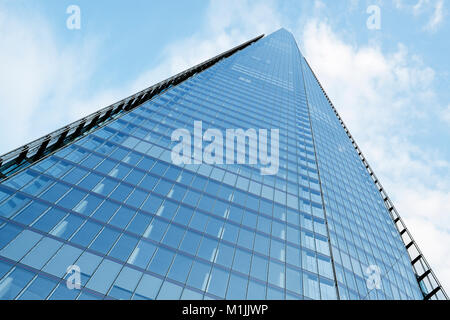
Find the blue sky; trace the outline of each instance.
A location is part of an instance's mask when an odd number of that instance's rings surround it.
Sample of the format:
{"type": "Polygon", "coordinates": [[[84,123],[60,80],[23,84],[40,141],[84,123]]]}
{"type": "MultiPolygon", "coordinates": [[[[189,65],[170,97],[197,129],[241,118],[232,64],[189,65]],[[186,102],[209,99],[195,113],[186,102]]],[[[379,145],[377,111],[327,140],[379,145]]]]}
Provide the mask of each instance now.
{"type": "Polygon", "coordinates": [[[450,3],[443,0],[423,0],[283,1],[207,0],[173,1],[126,1],[0,0],[0,111],[3,119],[0,128],[0,154],[4,153],[155,83],[261,33],[270,33],[283,26],[293,33],[301,49],[395,204],[439,277],[450,292],[450,199],[450,59],[450,26],[448,22],[450,3]],[[81,29],[72,31],[66,27],[68,5],[78,5],[81,11],[81,29]],[[379,30],[367,29],[366,22],[370,15],[366,11],[371,4],[380,7],[381,26],[379,30]]]}

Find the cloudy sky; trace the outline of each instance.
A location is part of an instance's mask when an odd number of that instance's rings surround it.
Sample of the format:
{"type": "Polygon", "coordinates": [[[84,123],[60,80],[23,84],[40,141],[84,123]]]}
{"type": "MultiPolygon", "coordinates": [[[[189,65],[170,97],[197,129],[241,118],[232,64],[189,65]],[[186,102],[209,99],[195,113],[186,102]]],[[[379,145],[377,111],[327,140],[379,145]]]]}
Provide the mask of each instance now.
{"type": "Polygon", "coordinates": [[[0,154],[4,153],[153,84],[261,33],[268,34],[283,26],[293,33],[301,49],[382,183],[446,289],[450,291],[450,104],[450,47],[449,2],[434,0],[272,1],[211,1],[201,0],[179,1],[130,1],[0,0],[0,154]],[[67,9],[71,4],[80,7],[80,29],[67,29],[67,9]],[[380,24],[378,29],[369,28],[373,11],[367,9],[373,4],[380,9],[380,24]]]}

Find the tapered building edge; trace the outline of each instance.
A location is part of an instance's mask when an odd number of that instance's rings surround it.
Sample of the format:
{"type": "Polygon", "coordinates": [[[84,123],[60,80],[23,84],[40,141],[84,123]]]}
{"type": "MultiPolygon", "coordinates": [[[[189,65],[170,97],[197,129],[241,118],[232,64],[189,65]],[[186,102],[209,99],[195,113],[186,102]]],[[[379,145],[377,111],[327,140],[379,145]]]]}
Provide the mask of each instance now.
{"type": "Polygon", "coordinates": [[[379,191],[381,196],[393,222],[404,244],[407,251],[419,285],[425,300],[439,300],[443,299],[448,300],[448,296],[440,282],[428,263],[425,257],[421,251],[418,245],[412,236],[391,200],[360,149],[335,107],[328,96],[305,57],[304,59],[321,89],[329,104],[339,121],[342,127],[346,133],[364,166],[379,191]],[[428,292],[423,283],[426,279],[432,287],[428,292]],[[442,292],[443,297],[438,297],[438,292],[442,292]],[[416,254],[414,254],[414,250],[416,250],[416,254]]]}

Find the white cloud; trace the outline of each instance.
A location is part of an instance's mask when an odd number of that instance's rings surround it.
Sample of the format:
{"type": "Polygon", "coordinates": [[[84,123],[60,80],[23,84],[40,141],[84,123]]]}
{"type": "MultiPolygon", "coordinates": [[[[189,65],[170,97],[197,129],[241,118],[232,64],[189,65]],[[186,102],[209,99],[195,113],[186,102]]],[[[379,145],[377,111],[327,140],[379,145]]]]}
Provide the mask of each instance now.
{"type": "Polygon", "coordinates": [[[321,1],[319,0],[315,0],[314,4],[314,8],[317,9],[321,9],[325,8],[325,4],[321,1]]]}
{"type": "Polygon", "coordinates": [[[87,39],[78,47],[68,46],[61,48],[58,44],[53,33],[46,21],[36,16],[24,21],[1,7],[0,14],[0,71],[0,102],[1,110],[5,120],[0,127],[0,153],[3,153],[56,129],[78,118],[82,112],[75,112],[71,108],[73,102],[80,99],[94,68],[94,56],[97,50],[95,41],[87,39]],[[78,113],[76,118],[71,117],[71,113],[78,113]]]}
{"type": "Polygon", "coordinates": [[[394,6],[398,9],[402,9],[403,7],[403,5],[402,0],[393,0],[393,2],[394,6]]]}
{"type": "Polygon", "coordinates": [[[282,19],[274,8],[274,2],[272,1],[256,4],[250,1],[234,0],[227,1],[212,1],[207,9],[205,25],[202,30],[185,39],[175,42],[164,49],[165,60],[156,68],[143,73],[136,82],[134,88],[142,88],[156,81],[162,80],[187,68],[199,63],[235,46],[263,33],[267,34],[281,27],[281,23],[282,19]]]}
{"type": "Polygon", "coordinates": [[[443,0],[440,0],[435,3],[434,10],[433,14],[429,21],[425,27],[426,30],[431,31],[436,31],[439,25],[442,23],[444,15],[443,11],[443,7],[444,3],[443,0]]]}
{"type": "Polygon", "coordinates": [[[425,65],[417,56],[411,55],[403,44],[399,44],[395,52],[385,53],[375,45],[359,47],[348,44],[327,24],[312,20],[307,25],[302,34],[304,53],[321,82],[387,191],[419,245],[445,287],[450,287],[449,257],[450,249],[447,245],[450,234],[450,163],[439,154],[416,143],[413,137],[421,123],[428,117],[435,117],[441,110],[429,103],[436,97],[433,87],[435,71],[425,65]]]}
{"type": "Polygon", "coordinates": [[[418,15],[423,9],[424,5],[425,5],[429,4],[429,0],[419,0],[413,7],[413,11],[414,15],[418,15]]]}
{"type": "Polygon", "coordinates": [[[435,32],[439,28],[443,21],[445,14],[444,4],[444,0],[433,0],[435,1],[427,0],[418,0],[416,4],[412,5],[411,3],[405,3],[401,0],[395,0],[394,4],[397,9],[405,10],[407,12],[412,12],[413,16],[417,17],[425,13],[430,15],[429,19],[425,25],[423,26],[423,30],[430,32],[435,32]]]}

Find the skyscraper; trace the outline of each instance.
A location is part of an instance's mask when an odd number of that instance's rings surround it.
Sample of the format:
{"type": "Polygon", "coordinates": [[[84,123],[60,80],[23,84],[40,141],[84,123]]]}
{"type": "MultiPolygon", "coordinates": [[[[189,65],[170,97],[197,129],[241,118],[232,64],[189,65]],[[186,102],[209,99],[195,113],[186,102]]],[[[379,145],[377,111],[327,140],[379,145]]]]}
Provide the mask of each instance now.
{"type": "Polygon", "coordinates": [[[260,36],[224,53],[5,155],[0,159],[0,299],[397,299],[446,299],[446,295],[365,159],[288,31],[281,29],[266,37],[260,36]],[[174,164],[174,149],[187,145],[184,162],[174,164]],[[229,138],[230,129],[242,129],[241,150],[237,135],[229,138]],[[173,132],[185,134],[183,140],[173,132]]]}

